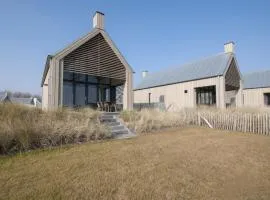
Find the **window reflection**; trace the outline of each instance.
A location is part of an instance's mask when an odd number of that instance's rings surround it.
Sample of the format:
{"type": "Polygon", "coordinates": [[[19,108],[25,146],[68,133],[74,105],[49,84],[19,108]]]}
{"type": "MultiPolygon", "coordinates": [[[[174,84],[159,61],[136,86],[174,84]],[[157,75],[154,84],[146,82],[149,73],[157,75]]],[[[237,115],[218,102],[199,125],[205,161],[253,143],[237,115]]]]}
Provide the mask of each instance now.
{"type": "Polygon", "coordinates": [[[63,105],[72,107],[73,106],[84,106],[87,104],[93,104],[90,106],[96,106],[97,101],[102,101],[122,103],[123,90],[123,86],[112,86],[110,83],[115,80],[108,78],[104,78],[87,75],[76,73],[64,71],[63,80],[63,105]]]}
{"type": "Polygon", "coordinates": [[[85,104],[85,85],[83,84],[75,84],[75,105],[82,106],[86,105],[85,104]]]}
{"type": "Polygon", "coordinates": [[[97,101],[97,86],[93,85],[88,85],[88,103],[96,103],[97,101]]]}
{"type": "Polygon", "coordinates": [[[63,105],[66,106],[73,106],[73,84],[68,82],[64,82],[63,89],[63,105]]]}

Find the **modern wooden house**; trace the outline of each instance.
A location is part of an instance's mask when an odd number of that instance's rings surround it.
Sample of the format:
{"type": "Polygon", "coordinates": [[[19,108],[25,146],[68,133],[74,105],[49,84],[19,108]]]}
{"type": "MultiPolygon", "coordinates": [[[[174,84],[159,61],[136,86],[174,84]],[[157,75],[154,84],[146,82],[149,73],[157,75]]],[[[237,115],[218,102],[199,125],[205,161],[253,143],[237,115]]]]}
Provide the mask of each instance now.
{"type": "Polygon", "coordinates": [[[141,82],[134,90],[134,103],[151,103],[160,102],[165,103],[166,108],[179,109],[188,107],[191,108],[204,105],[213,106],[219,108],[242,106],[242,86],[241,75],[238,66],[236,57],[234,53],[234,42],[229,42],[224,45],[224,50],[225,52],[177,67],[168,69],[157,73],[149,74],[145,70],[143,73],[143,77],[141,82]]]}
{"type": "Polygon", "coordinates": [[[245,107],[270,107],[270,70],[266,71],[256,72],[248,74],[247,74],[243,76],[244,83],[243,92],[243,103],[245,107]]]}
{"type": "Polygon", "coordinates": [[[74,42],[62,50],[53,55],[47,56],[46,62],[41,84],[42,90],[42,105],[43,109],[52,109],[64,106],[76,107],[77,106],[87,106],[96,107],[98,102],[116,103],[126,109],[132,109],[133,103],[133,70],[122,55],[105,30],[104,25],[104,14],[100,12],[96,12],[93,18],[93,30],[89,33],[74,42]]]}

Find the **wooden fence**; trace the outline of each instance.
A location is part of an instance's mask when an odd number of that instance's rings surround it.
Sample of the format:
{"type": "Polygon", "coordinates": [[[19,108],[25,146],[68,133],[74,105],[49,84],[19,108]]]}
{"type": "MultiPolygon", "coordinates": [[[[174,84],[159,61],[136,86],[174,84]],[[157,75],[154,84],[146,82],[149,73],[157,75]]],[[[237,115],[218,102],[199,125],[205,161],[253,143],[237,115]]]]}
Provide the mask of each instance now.
{"type": "Polygon", "coordinates": [[[164,103],[162,103],[156,102],[158,103],[134,103],[133,105],[133,109],[139,111],[143,109],[156,109],[161,111],[165,111],[166,109],[166,107],[164,103]]]}
{"type": "Polygon", "coordinates": [[[189,123],[193,125],[197,125],[207,127],[225,130],[245,132],[260,134],[265,135],[270,135],[270,112],[249,113],[244,112],[220,111],[222,110],[216,111],[206,111],[208,110],[202,111],[198,110],[196,111],[188,111],[184,113],[186,113],[186,117],[189,123]]]}

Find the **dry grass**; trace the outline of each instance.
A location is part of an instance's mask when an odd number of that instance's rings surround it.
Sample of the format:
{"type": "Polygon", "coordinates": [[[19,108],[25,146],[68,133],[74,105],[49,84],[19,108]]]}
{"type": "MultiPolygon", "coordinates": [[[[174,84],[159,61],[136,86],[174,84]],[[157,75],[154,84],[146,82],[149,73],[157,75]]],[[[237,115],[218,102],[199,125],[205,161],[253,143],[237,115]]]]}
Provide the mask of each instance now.
{"type": "Polygon", "coordinates": [[[129,128],[133,130],[138,134],[142,134],[159,131],[169,128],[186,127],[191,125],[193,126],[195,125],[200,126],[209,127],[207,123],[203,120],[205,119],[215,128],[225,130],[259,133],[259,134],[268,135],[270,134],[270,114],[269,109],[256,109],[240,108],[220,109],[208,107],[201,107],[196,109],[192,108],[181,109],[177,112],[169,112],[161,111],[153,109],[145,109],[141,111],[124,111],[120,114],[122,118],[129,128]]]}
{"type": "Polygon", "coordinates": [[[75,111],[69,110],[63,110],[44,112],[42,110],[11,104],[0,104],[0,153],[3,154],[14,153],[20,151],[26,151],[32,149],[56,146],[58,145],[81,142],[92,140],[101,139],[107,137],[108,133],[107,129],[98,122],[99,113],[90,109],[83,109],[75,111]]]}
{"type": "Polygon", "coordinates": [[[133,139],[109,141],[93,144],[89,143],[55,150],[37,151],[15,156],[0,159],[0,199],[124,199],[205,199],[209,200],[214,199],[270,199],[270,137],[200,128],[187,128],[183,129],[141,136],[133,139]]]}
{"type": "Polygon", "coordinates": [[[134,130],[137,134],[153,132],[154,131],[159,131],[165,128],[169,128],[182,127],[189,124],[189,122],[186,117],[186,113],[184,112],[164,112],[156,110],[146,109],[139,111],[123,111],[120,116],[130,129],[134,130]]]}

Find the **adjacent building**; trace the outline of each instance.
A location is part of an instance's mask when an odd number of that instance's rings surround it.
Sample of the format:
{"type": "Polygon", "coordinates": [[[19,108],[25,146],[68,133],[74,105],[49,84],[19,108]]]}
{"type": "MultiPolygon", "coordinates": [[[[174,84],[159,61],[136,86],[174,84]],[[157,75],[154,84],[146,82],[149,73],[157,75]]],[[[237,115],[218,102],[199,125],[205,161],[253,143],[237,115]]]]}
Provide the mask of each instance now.
{"type": "Polygon", "coordinates": [[[93,30],[89,33],[74,42],[62,50],[53,55],[46,56],[47,58],[41,83],[42,91],[42,109],[52,109],[65,106],[73,107],[80,106],[87,106],[96,107],[98,102],[103,102],[119,104],[125,109],[132,109],[133,105],[133,70],[122,55],[105,30],[104,23],[104,14],[100,12],[96,12],[93,18],[93,30]]]}
{"type": "Polygon", "coordinates": [[[0,92],[0,103],[7,103],[18,104],[27,106],[32,107],[36,107],[41,108],[41,102],[37,99],[39,98],[33,97],[14,97],[8,94],[8,92],[4,91],[5,92],[0,92]]]}
{"type": "Polygon", "coordinates": [[[221,108],[241,106],[242,104],[242,82],[241,76],[234,51],[234,42],[229,42],[224,45],[224,52],[219,54],[208,57],[197,61],[191,62],[175,68],[170,68],[160,72],[149,74],[145,70],[143,73],[143,77],[141,82],[134,90],[134,103],[150,103],[159,102],[164,103],[167,109],[176,110],[185,107],[193,108],[206,105],[221,108]]]}
{"type": "Polygon", "coordinates": [[[5,90],[4,92],[0,92],[0,103],[9,102],[10,100],[7,92],[5,90]]]}
{"type": "Polygon", "coordinates": [[[243,90],[243,102],[244,106],[249,107],[269,107],[270,105],[270,70],[266,71],[256,72],[244,75],[243,78],[244,83],[243,90]]]}
{"type": "Polygon", "coordinates": [[[16,104],[18,104],[30,107],[34,107],[41,108],[42,105],[40,101],[35,97],[9,97],[11,103],[16,104]]]}

